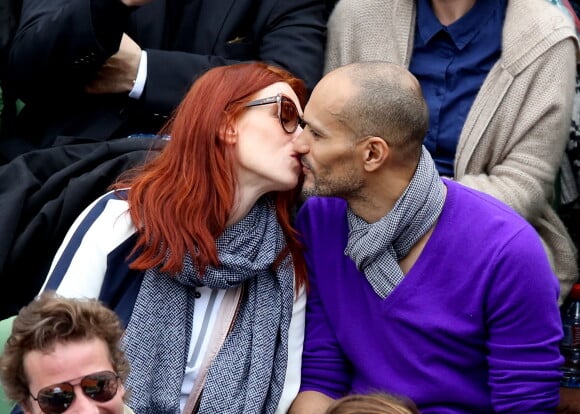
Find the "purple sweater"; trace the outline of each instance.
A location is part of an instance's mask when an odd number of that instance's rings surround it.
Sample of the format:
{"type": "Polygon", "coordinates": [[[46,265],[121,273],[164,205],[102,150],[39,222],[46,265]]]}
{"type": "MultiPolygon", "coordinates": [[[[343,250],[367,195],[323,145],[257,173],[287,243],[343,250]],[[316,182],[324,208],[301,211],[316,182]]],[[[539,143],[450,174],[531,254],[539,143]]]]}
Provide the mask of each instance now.
{"type": "Polygon", "coordinates": [[[297,217],[297,225],[305,240],[311,285],[308,297],[301,391],[315,390],[334,398],[353,392],[362,393],[380,390],[411,397],[424,413],[553,413],[558,402],[561,358],[558,347],[562,331],[557,303],[559,287],[536,231],[510,208],[489,196],[445,179],[448,190],[446,201],[437,225],[420,256],[399,286],[384,300],[380,299],[349,257],[344,255],[348,233],[345,201],[334,198],[311,198],[304,204],[297,217]]]}

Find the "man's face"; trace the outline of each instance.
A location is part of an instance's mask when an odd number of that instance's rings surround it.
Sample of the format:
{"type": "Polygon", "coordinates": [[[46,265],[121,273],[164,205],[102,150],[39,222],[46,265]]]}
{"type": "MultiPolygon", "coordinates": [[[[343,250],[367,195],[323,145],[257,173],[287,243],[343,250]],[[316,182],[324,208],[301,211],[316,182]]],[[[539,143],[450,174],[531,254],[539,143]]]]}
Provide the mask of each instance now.
{"type": "Polygon", "coordinates": [[[301,154],[301,159],[305,176],[302,190],[303,196],[338,196],[346,199],[358,193],[363,185],[363,177],[361,168],[357,161],[357,149],[354,132],[339,117],[351,87],[349,82],[337,76],[325,78],[316,86],[304,111],[304,119],[307,124],[303,131],[294,141],[294,150],[301,154]]]}
{"type": "MultiPolygon", "coordinates": [[[[114,372],[106,343],[100,337],[75,341],[60,342],[55,344],[54,349],[48,352],[34,350],[25,354],[23,363],[27,378],[29,378],[30,404],[24,410],[26,414],[38,414],[52,410],[42,410],[39,401],[32,399],[38,397],[40,392],[46,394],[43,390],[60,391],[69,385],[73,385],[74,399],[65,406],[60,398],[41,399],[43,404],[48,405],[55,404],[57,408],[66,408],[63,414],[122,414],[124,410],[123,398],[125,393],[124,387],[117,378],[103,388],[107,393],[108,397],[102,401],[97,398],[92,398],[83,391],[83,382],[89,385],[91,390],[95,391],[95,385],[103,382],[95,380],[95,373],[114,372]]],[[[55,408],[54,412],[62,412],[55,408]]]]}

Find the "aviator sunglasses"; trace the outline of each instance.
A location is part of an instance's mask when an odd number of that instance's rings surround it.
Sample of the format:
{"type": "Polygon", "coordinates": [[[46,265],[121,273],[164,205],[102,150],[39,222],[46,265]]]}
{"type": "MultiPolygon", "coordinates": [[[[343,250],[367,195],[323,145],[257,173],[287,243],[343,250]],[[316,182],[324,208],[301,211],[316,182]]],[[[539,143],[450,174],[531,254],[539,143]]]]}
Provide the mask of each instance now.
{"type": "Polygon", "coordinates": [[[297,107],[291,99],[280,93],[275,96],[255,100],[244,105],[247,107],[251,107],[276,103],[278,108],[277,114],[281,125],[283,129],[286,133],[291,134],[295,132],[299,125],[303,127],[304,123],[299,114],[297,107]]]}
{"type": "MultiPolygon", "coordinates": [[[[43,412],[47,414],[59,414],[65,412],[75,399],[75,394],[74,385],[70,382],[63,382],[43,388],[38,392],[37,397],[30,396],[36,401],[43,412]]],[[[119,376],[113,372],[109,371],[103,371],[90,374],[80,378],[80,386],[84,394],[91,399],[98,402],[106,402],[112,399],[117,393],[119,376]]]]}

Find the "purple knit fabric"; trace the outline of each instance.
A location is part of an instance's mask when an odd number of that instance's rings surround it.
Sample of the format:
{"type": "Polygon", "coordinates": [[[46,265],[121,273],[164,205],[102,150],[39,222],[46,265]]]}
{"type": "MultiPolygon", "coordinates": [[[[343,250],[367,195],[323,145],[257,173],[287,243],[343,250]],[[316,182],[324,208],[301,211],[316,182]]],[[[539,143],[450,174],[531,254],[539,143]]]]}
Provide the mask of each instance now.
{"type": "Polygon", "coordinates": [[[416,402],[423,414],[436,413],[553,413],[558,401],[561,358],[558,347],[562,332],[557,302],[559,287],[535,230],[513,210],[489,196],[445,179],[448,190],[445,206],[434,231],[418,260],[403,280],[384,301],[379,298],[351,259],[344,255],[348,232],[345,201],[332,198],[310,198],[297,216],[297,225],[305,240],[311,287],[307,307],[301,390],[314,390],[336,398],[348,393],[381,390],[408,396],[416,402]]]}

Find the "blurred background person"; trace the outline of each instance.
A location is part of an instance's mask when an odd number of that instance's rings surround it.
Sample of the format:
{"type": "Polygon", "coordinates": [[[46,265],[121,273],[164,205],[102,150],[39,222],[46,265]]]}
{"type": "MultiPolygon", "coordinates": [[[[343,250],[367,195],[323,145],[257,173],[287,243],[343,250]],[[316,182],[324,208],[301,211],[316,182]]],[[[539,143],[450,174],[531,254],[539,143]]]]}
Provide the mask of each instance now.
{"type": "Polygon", "coordinates": [[[23,0],[19,26],[11,46],[5,86],[10,93],[25,103],[13,130],[0,141],[0,164],[30,150],[87,139],[99,141],[131,135],[138,136],[156,134],[183,97],[195,79],[209,68],[245,61],[263,61],[282,67],[305,80],[310,89],[321,76],[324,59],[326,9],[323,0],[293,0],[289,2],[274,0],[202,0],[198,1],[136,0],[23,0]]]}

